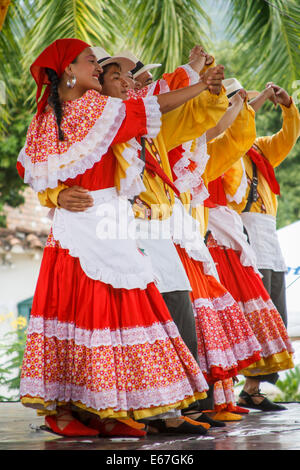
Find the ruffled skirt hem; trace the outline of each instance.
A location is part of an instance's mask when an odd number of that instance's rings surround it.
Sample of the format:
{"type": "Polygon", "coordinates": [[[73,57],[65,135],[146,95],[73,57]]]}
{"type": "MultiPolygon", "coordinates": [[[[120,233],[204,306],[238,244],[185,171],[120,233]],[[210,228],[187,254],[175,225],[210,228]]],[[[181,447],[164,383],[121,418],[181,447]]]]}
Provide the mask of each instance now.
{"type": "Polygon", "coordinates": [[[177,402],[169,404],[157,406],[150,406],[149,408],[145,408],[126,410],[120,410],[116,411],[112,408],[109,408],[100,410],[90,407],[79,401],[50,401],[46,402],[43,398],[27,396],[22,397],[21,402],[24,406],[36,409],[39,415],[45,415],[56,414],[57,410],[57,407],[66,405],[67,404],[71,404],[81,409],[97,415],[102,419],[110,418],[115,419],[128,419],[132,418],[136,420],[144,419],[152,416],[156,416],[176,409],[182,409],[186,408],[195,401],[204,399],[207,397],[206,392],[197,392],[190,396],[189,396],[177,402]]]}

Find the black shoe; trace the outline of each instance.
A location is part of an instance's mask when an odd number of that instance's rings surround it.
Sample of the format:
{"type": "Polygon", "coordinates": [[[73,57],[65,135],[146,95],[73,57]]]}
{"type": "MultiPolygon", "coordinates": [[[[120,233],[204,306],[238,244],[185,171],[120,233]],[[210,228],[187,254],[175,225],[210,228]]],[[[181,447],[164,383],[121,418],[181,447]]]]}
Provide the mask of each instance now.
{"type": "Polygon", "coordinates": [[[242,398],[245,403],[242,403],[238,402],[238,405],[244,407],[249,408],[256,409],[267,412],[268,411],[278,411],[287,410],[284,406],[276,404],[272,402],[267,398],[265,397],[262,401],[262,402],[258,404],[254,403],[251,397],[263,397],[264,395],[260,393],[259,389],[256,393],[255,393],[251,395],[246,392],[243,389],[238,397],[242,398]]]}
{"type": "Polygon", "coordinates": [[[195,421],[210,424],[211,427],[223,427],[227,425],[225,423],[220,421],[214,420],[204,413],[203,412],[199,412],[197,413],[197,411],[191,412],[192,411],[188,412],[182,412],[183,416],[189,417],[195,421]],[[194,418],[193,416],[194,414],[198,414],[201,413],[201,414],[198,418],[194,418]]]}
{"type": "Polygon", "coordinates": [[[200,425],[194,425],[188,422],[183,419],[181,424],[177,427],[171,427],[166,425],[166,420],[160,419],[156,420],[151,420],[147,423],[149,427],[152,427],[160,433],[167,434],[165,435],[172,434],[170,435],[178,434],[176,435],[185,434],[189,434],[206,435],[208,430],[200,425]]]}

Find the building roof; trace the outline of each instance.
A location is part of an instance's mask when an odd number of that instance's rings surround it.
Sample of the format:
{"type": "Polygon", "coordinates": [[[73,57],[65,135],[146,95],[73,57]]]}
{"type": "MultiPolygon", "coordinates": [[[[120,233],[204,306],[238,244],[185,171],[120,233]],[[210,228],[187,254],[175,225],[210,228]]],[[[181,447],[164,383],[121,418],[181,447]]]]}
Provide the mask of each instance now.
{"type": "Polygon", "coordinates": [[[51,226],[51,220],[47,217],[49,212],[49,208],[42,207],[39,202],[37,195],[29,186],[24,192],[25,203],[15,208],[5,206],[4,211],[6,218],[6,228],[0,228],[0,254],[11,252],[14,253],[22,253],[30,251],[41,250],[44,248],[51,226]]]}

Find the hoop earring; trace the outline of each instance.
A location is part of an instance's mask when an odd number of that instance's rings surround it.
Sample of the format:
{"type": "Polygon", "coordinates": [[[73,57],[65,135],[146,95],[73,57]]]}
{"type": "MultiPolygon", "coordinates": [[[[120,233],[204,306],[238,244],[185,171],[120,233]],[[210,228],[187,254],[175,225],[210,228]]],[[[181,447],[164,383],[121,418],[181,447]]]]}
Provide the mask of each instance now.
{"type": "Polygon", "coordinates": [[[76,83],[76,78],[74,75],[71,80],[69,79],[67,80],[67,84],[66,82],[68,88],[74,88],[74,87],[76,83]]]}

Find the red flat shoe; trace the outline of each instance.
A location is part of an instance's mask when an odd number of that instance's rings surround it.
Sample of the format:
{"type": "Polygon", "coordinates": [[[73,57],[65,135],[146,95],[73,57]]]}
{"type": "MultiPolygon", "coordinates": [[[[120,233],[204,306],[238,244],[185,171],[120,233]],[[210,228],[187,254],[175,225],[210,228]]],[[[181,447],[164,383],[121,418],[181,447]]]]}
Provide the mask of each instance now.
{"type": "MultiPolygon", "coordinates": [[[[134,427],[127,425],[124,421],[114,420],[106,419],[108,420],[101,420],[98,418],[92,418],[89,422],[89,426],[94,429],[96,429],[101,436],[112,437],[144,437],[147,433],[143,429],[139,429],[142,425],[139,423],[135,423],[138,425],[134,427]]],[[[132,420],[128,420],[129,424],[132,420]]]]}
{"type": "Polygon", "coordinates": [[[96,430],[88,427],[83,424],[78,420],[74,419],[70,422],[62,429],[59,428],[56,421],[56,417],[50,415],[45,417],[45,422],[48,427],[55,433],[66,437],[85,436],[98,436],[99,432],[96,430]]]}
{"type": "Polygon", "coordinates": [[[249,410],[236,405],[232,411],[235,413],[235,412],[238,413],[245,413],[245,414],[249,413],[249,410]]]}

